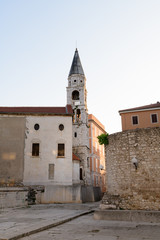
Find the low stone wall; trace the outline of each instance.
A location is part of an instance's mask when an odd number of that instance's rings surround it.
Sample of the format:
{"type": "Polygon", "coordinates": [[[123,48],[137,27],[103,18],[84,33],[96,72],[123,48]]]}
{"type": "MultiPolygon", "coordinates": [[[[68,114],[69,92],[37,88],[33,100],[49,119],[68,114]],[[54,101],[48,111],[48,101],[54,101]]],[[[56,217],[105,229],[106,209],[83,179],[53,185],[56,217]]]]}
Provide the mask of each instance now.
{"type": "Polygon", "coordinates": [[[100,187],[94,187],[90,185],[91,186],[81,186],[81,198],[83,203],[87,202],[91,202],[100,201],[102,199],[102,195],[100,187]]]}
{"type": "Polygon", "coordinates": [[[81,185],[69,186],[48,185],[44,187],[44,192],[40,193],[42,192],[37,193],[36,199],[38,203],[62,203],[77,202],[81,202],[81,185]]]}
{"type": "Polygon", "coordinates": [[[106,146],[106,150],[107,186],[107,193],[104,197],[102,203],[103,205],[112,204],[116,198],[117,204],[116,208],[127,209],[139,209],[156,210],[160,210],[160,128],[147,128],[145,129],[139,129],[120,132],[109,136],[109,145],[106,146]],[[137,167],[133,163],[133,159],[137,158],[137,167]],[[108,199],[112,199],[111,201],[108,199]]]}
{"type": "Polygon", "coordinates": [[[159,223],[160,221],[160,211],[154,211],[136,210],[102,210],[96,210],[94,213],[94,219],[99,220],[117,221],[124,221],[139,222],[159,223]]]}
{"type": "Polygon", "coordinates": [[[0,208],[14,207],[25,206],[28,204],[26,200],[27,198],[28,190],[24,188],[14,188],[16,187],[11,188],[3,187],[5,188],[0,188],[0,208]]]}

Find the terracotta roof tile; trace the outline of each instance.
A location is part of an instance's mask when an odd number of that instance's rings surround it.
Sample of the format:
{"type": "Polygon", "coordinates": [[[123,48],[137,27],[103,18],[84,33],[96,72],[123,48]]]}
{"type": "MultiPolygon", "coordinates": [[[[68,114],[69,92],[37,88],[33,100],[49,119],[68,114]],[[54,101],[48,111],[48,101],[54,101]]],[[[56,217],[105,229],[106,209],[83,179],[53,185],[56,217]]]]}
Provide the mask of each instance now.
{"type": "Polygon", "coordinates": [[[76,160],[80,161],[80,158],[76,155],[73,153],[72,154],[72,160],[76,160]]]}
{"type": "Polygon", "coordinates": [[[143,106],[134,108],[127,109],[121,110],[119,112],[120,114],[124,112],[138,111],[142,110],[146,110],[151,109],[160,108],[160,102],[156,102],[158,103],[143,106]]]}

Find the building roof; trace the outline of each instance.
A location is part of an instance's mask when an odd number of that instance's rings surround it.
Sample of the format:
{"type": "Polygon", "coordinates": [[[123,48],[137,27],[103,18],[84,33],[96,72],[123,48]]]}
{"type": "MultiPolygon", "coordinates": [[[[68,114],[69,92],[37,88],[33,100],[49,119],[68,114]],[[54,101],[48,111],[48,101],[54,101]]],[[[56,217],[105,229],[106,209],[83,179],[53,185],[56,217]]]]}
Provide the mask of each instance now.
{"type": "Polygon", "coordinates": [[[88,114],[88,119],[90,123],[91,121],[95,123],[96,125],[102,129],[102,131],[106,132],[105,131],[105,126],[92,114],[88,114]]]}
{"type": "Polygon", "coordinates": [[[120,115],[122,113],[130,112],[141,111],[149,110],[160,109],[160,102],[158,102],[153,104],[152,104],[139,107],[127,109],[121,110],[119,111],[120,115]]]}
{"type": "Polygon", "coordinates": [[[72,154],[72,160],[76,160],[80,161],[80,158],[76,155],[73,153],[72,154]]]}
{"type": "Polygon", "coordinates": [[[0,114],[16,114],[29,115],[27,114],[36,115],[40,115],[38,114],[47,115],[72,115],[73,113],[73,111],[71,105],[66,105],[66,107],[0,107],[0,114]]]}
{"type": "Polygon", "coordinates": [[[84,75],[84,73],[81,63],[77,48],[76,48],[72,63],[71,68],[69,74],[70,77],[72,74],[79,74],[84,75]]]}

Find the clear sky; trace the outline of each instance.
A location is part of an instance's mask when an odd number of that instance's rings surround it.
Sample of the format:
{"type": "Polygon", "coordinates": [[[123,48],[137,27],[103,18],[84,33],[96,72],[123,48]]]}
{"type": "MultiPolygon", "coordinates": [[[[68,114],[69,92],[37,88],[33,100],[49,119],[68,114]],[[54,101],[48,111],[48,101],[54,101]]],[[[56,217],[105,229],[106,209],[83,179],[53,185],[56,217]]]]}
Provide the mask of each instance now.
{"type": "Polygon", "coordinates": [[[95,115],[105,126],[107,132],[113,133],[121,130],[121,120],[118,111],[124,109],[146,105],[160,101],[160,0],[0,0],[0,106],[66,106],[66,94],[67,80],[73,57],[76,46],[77,46],[87,81],[88,99],[88,108],[89,112],[95,115]]]}

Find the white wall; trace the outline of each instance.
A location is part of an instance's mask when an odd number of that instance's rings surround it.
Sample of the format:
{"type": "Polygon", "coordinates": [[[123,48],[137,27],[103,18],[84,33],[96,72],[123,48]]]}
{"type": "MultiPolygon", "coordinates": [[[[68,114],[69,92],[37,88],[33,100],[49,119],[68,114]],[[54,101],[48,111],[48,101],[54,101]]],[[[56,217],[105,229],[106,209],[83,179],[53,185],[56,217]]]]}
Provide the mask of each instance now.
{"type": "Polygon", "coordinates": [[[58,185],[72,185],[72,117],[68,116],[27,116],[26,119],[26,128],[25,135],[26,133],[25,146],[24,169],[24,183],[29,184],[58,185]],[[58,143],[65,143],[65,158],[57,158],[58,143]],[[32,157],[32,143],[40,143],[40,157],[32,157]],[[50,180],[48,179],[49,175],[49,164],[55,164],[54,173],[54,179],[50,180]],[[40,125],[40,129],[36,131],[33,126],[37,123],[40,125]],[[59,125],[64,124],[64,130],[62,131],[59,130],[59,125]]]}
{"type": "Polygon", "coordinates": [[[80,183],[80,161],[76,160],[73,161],[72,169],[73,183],[80,183]]]}

